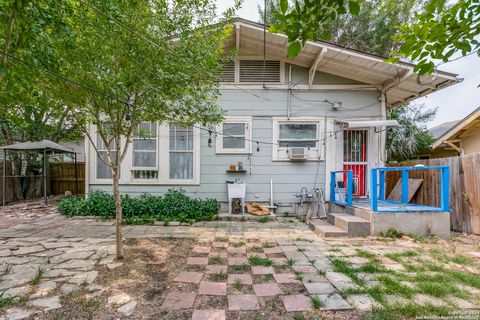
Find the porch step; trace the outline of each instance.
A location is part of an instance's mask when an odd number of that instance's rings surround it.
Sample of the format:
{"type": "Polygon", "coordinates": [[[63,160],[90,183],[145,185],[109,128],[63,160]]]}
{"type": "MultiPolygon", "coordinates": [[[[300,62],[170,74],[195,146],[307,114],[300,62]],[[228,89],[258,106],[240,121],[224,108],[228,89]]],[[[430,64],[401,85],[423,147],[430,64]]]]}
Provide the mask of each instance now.
{"type": "Polygon", "coordinates": [[[309,227],[316,233],[321,236],[325,238],[334,237],[341,237],[348,236],[347,232],[335,226],[334,226],[323,220],[317,219],[313,219],[309,221],[309,227]]]}
{"type": "Polygon", "coordinates": [[[370,226],[372,224],[368,221],[357,216],[352,215],[345,213],[327,213],[327,222],[347,232],[349,236],[366,236],[370,235],[370,226]]]}

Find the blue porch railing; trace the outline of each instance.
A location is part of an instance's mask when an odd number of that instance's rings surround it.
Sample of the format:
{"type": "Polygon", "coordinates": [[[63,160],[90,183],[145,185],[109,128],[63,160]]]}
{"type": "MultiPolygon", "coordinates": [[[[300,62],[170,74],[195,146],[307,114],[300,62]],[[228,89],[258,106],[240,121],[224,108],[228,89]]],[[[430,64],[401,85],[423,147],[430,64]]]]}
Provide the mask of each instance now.
{"type": "Polygon", "coordinates": [[[352,170],[340,170],[336,171],[331,171],[330,188],[330,202],[341,205],[346,205],[351,206],[353,201],[353,174],[352,170]],[[337,175],[339,174],[343,175],[341,180],[337,180],[337,175]],[[345,184],[345,176],[346,178],[346,187],[345,184]],[[342,181],[343,185],[340,184],[342,181]]]}
{"type": "Polygon", "coordinates": [[[389,203],[404,206],[420,206],[424,207],[420,211],[430,211],[449,212],[449,185],[450,175],[448,166],[420,166],[416,167],[399,167],[375,168],[370,170],[370,205],[372,211],[381,212],[393,212],[406,211],[402,208],[396,209],[389,208],[385,209],[379,208],[378,202],[389,203]],[[414,204],[409,204],[408,186],[409,174],[410,171],[415,171],[417,170],[439,170],[441,174],[440,185],[440,200],[439,198],[440,207],[431,207],[414,204]],[[402,184],[401,201],[385,200],[385,172],[396,172],[401,171],[401,180],[402,184]]]}

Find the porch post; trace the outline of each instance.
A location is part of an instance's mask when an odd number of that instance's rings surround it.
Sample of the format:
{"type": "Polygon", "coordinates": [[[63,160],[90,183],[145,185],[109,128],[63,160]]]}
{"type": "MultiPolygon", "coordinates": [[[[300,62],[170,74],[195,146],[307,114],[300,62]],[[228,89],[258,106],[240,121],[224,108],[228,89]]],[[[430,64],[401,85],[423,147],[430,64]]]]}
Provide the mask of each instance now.
{"type": "Polygon", "coordinates": [[[409,195],[408,194],[408,188],[409,182],[408,184],[409,176],[409,171],[406,169],[402,169],[402,204],[408,204],[409,195]]]}
{"type": "Polygon", "coordinates": [[[441,170],[441,188],[440,194],[441,210],[444,212],[450,212],[449,203],[449,197],[450,171],[449,173],[450,169],[449,167],[443,167],[441,170]]]}
{"type": "Polygon", "coordinates": [[[350,206],[352,205],[353,199],[353,174],[352,170],[348,170],[347,173],[347,205],[350,206]]]}
{"type": "Polygon", "coordinates": [[[381,200],[385,200],[385,171],[380,171],[379,174],[379,199],[381,200]]]}
{"type": "Polygon", "coordinates": [[[378,208],[377,197],[377,169],[371,169],[370,172],[370,191],[371,199],[370,197],[371,209],[372,211],[376,212],[378,208]]]}

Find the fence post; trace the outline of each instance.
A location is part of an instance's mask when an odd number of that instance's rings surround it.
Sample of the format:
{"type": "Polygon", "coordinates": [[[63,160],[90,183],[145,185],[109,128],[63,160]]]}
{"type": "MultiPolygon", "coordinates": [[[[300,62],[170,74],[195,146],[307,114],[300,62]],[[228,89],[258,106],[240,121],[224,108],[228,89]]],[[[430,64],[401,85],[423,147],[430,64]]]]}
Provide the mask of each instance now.
{"type": "Polygon", "coordinates": [[[449,167],[443,167],[441,170],[441,189],[440,194],[441,210],[444,212],[450,212],[449,203],[449,194],[450,176],[449,167]]]}
{"type": "Polygon", "coordinates": [[[371,177],[370,178],[370,194],[371,210],[375,212],[378,208],[377,197],[377,169],[371,169],[370,172],[371,177]]]}
{"type": "Polygon", "coordinates": [[[352,205],[353,199],[353,174],[352,170],[348,170],[347,173],[347,205],[350,206],[352,205]]]}
{"type": "Polygon", "coordinates": [[[409,200],[408,189],[409,182],[408,184],[409,176],[409,171],[406,169],[402,169],[402,195],[401,193],[402,204],[408,204],[409,200]]]}

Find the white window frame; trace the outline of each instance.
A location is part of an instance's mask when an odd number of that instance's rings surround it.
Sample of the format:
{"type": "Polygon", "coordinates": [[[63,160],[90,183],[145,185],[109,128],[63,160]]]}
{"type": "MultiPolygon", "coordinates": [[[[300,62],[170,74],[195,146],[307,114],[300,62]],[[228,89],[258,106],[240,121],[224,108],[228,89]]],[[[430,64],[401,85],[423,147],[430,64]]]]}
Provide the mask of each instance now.
{"type": "Polygon", "coordinates": [[[325,135],[325,117],[298,117],[294,118],[278,117],[273,118],[273,124],[272,122],[273,132],[272,161],[290,161],[289,157],[290,147],[281,147],[278,145],[279,139],[279,128],[280,124],[317,124],[317,139],[316,147],[305,148],[306,158],[307,161],[325,161],[325,147],[322,140],[325,135]]]}
{"type": "MultiPolygon", "coordinates": [[[[200,144],[201,140],[199,128],[194,127],[193,134],[193,179],[169,179],[169,124],[157,126],[157,138],[158,153],[157,157],[158,171],[158,179],[133,179],[133,155],[131,151],[127,153],[125,158],[121,165],[120,171],[121,173],[119,181],[121,185],[176,185],[181,186],[200,185],[200,144]]],[[[88,176],[90,178],[89,187],[94,184],[103,185],[111,185],[112,181],[110,178],[106,179],[97,179],[97,160],[97,154],[92,144],[88,140],[88,151],[90,163],[88,176]]],[[[91,136],[96,138],[96,128],[92,125],[90,129],[91,136]]],[[[122,136],[122,150],[126,139],[122,136]]]]}
{"type": "Polygon", "coordinates": [[[158,131],[159,133],[159,128],[158,123],[154,122],[141,122],[144,123],[150,123],[150,130],[153,125],[156,129],[155,137],[145,138],[135,137],[135,132],[132,138],[132,142],[130,154],[131,158],[130,173],[132,181],[158,181],[159,172],[158,168],[159,162],[159,136],[158,131]],[[133,162],[134,156],[134,152],[155,152],[156,154],[155,165],[151,167],[146,167],[134,166],[133,162]],[[134,140],[151,140],[155,139],[156,151],[148,150],[134,150],[133,145],[134,140]],[[134,178],[133,171],[157,171],[157,178],[148,179],[134,178]]]}
{"type": "Polygon", "coordinates": [[[225,118],[225,119],[221,124],[217,126],[216,130],[218,133],[216,137],[216,154],[252,154],[252,142],[250,141],[252,138],[252,117],[244,117],[230,116],[225,118]],[[223,125],[227,123],[243,123],[245,126],[245,148],[223,148],[223,125]]]}
{"type": "MultiPolygon", "coordinates": [[[[99,149],[97,143],[99,138],[102,142],[102,146],[104,144],[103,140],[98,132],[96,128],[96,126],[92,126],[91,125],[90,130],[91,137],[94,137],[94,140],[97,145],[97,151],[94,149],[92,153],[92,159],[94,163],[93,170],[93,177],[95,182],[108,182],[110,185],[112,182],[112,178],[98,178],[98,165],[102,160],[99,159],[99,153],[96,152],[98,151],[107,153],[107,149],[105,148],[99,149]]],[[[112,149],[111,151],[116,151],[115,141],[114,143],[113,139],[111,143],[112,149]]],[[[123,178],[122,177],[122,168],[120,168],[119,173],[119,179],[123,178]]],[[[121,139],[121,145],[123,145],[123,139],[121,139]]],[[[108,165],[104,163],[104,164],[108,166],[108,165]]]]}

